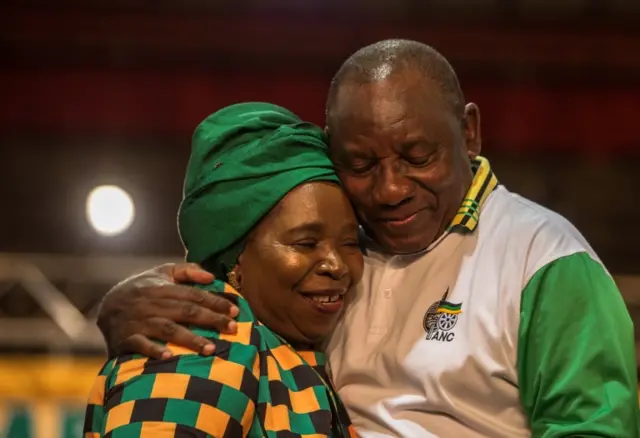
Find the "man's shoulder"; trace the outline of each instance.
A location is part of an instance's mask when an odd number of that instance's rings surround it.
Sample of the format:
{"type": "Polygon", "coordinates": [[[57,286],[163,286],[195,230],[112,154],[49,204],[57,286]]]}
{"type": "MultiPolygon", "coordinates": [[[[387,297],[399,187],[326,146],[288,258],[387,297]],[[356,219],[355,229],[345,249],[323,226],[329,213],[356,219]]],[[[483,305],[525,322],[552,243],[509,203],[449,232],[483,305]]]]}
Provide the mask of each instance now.
{"type": "Polygon", "coordinates": [[[489,241],[499,250],[514,256],[521,254],[524,262],[528,267],[528,271],[534,271],[546,264],[559,258],[580,252],[587,252],[593,259],[600,261],[585,238],[571,222],[561,215],[535,202],[507,190],[504,186],[500,186],[494,192],[482,212],[479,226],[481,240],[489,241]]]}
{"type": "Polygon", "coordinates": [[[574,241],[578,244],[588,246],[587,241],[570,221],[558,213],[520,195],[509,191],[503,186],[499,186],[492,195],[481,215],[480,225],[498,232],[511,240],[516,239],[520,236],[527,238],[539,238],[558,239],[568,241],[574,241]]]}

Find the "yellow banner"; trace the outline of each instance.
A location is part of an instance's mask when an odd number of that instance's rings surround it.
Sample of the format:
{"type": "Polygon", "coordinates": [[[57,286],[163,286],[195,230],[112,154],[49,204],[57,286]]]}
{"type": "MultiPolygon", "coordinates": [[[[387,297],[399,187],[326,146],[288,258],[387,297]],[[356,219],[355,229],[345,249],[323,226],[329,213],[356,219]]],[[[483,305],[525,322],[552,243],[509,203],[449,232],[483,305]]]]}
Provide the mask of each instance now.
{"type": "Polygon", "coordinates": [[[44,356],[36,357],[23,357],[0,358],[0,437],[7,438],[81,438],[87,397],[96,376],[104,362],[104,358],[81,358],[44,356]]]}
{"type": "Polygon", "coordinates": [[[0,400],[8,399],[17,400],[52,399],[62,399],[77,402],[85,402],[94,380],[97,374],[104,363],[105,358],[88,358],[43,356],[35,357],[22,357],[0,358],[0,400]]]}

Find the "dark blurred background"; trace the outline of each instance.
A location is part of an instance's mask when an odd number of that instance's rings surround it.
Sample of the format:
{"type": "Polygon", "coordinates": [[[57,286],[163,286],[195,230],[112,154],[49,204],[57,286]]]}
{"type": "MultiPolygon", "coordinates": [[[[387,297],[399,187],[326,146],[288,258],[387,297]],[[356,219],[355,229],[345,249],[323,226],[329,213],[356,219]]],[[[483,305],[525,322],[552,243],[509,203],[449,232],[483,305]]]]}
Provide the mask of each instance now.
{"type": "Polygon", "coordinates": [[[179,1],[4,1],[0,7],[0,346],[0,432],[11,438],[78,436],[85,396],[103,357],[102,341],[93,324],[97,303],[111,285],[134,272],[183,256],[175,224],[192,129],[207,115],[225,105],[245,100],[265,100],[286,106],[304,118],[322,124],[325,96],[333,73],[352,52],[377,40],[395,37],[414,39],[433,45],[449,59],[457,71],[467,99],[481,107],[485,157],[489,157],[500,180],[511,189],[565,215],[584,233],[616,278],[634,317],[640,317],[640,197],[637,192],[640,145],[640,2],[634,0],[365,0],[179,1]],[[87,196],[93,187],[115,184],[129,193],[136,210],[132,225],[119,235],[100,236],[85,217],[87,196]]]}

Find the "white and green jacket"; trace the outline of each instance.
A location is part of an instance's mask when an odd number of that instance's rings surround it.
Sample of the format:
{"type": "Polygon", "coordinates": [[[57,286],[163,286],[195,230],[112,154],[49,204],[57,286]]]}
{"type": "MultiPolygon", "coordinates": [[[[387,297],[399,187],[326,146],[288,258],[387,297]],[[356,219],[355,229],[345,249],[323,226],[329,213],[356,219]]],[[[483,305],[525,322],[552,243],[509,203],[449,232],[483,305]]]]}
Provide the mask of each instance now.
{"type": "Polygon", "coordinates": [[[545,437],[640,437],[637,370],[632,321],[613,279],[581,234],[564,218],[499,186],[486,159],[476,160],[474,182],[448,232],[423,253],[411,256],[388,256],[368,250],[364,278],[327,347],[330,369],[335,384],[361,437],[545,437]]]}

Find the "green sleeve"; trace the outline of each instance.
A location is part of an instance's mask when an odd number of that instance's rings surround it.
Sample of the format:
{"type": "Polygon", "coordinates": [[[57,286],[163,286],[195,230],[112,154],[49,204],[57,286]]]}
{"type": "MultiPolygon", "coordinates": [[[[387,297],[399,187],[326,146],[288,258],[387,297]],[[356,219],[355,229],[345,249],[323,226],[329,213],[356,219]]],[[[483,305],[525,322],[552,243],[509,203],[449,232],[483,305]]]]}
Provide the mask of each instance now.
{"type": "Polygon", "coordinates": [[[531,425],[533,437],[640,437],[637,371],[633,325],[620,293],[615,284],[601,264],[583,252],[555,260],[537,271],[525,288],[522,295],[517,361],[521,399],[531,425]]]}

